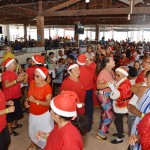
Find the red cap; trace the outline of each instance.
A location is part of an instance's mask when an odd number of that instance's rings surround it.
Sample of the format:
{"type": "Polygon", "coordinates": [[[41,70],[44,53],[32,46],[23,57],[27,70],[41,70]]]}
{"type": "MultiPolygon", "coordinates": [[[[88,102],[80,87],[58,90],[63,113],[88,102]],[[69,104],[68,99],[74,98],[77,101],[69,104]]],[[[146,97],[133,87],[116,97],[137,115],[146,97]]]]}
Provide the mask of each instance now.
{"type": "Polygon", "coordinates": [[[32,55],[32,60],[37,64],[44,64],[44,57],[40,55],[34,55],[33,57],[32,55]]]}
{"type": "Polygon", "coordinates": [[[79,101],[79,99],[77,95],[74,91],[65,91],[63,92],[57,96],[53,98],[50,105],[52,109],[56,114],[66,117],[72,117],[77,116],[77,111],[76,113],[77,107],[80,108],[82,107],[82,105],[79,101]]]}
{"type": "Polygon", "coordinates": [[[42,66],[38,68],[34,71],[37,71],[41,74],[44,79],[46,79],[46,78],[48,74],[48,69],[43,66],[42,66]]]}
{"type": "Polygon", "coordinates": [[[82,66],[84,66],[86,63],[87,59],[85,55],[84,54],[80,54],[77,59],[77,63],[82,66]]]}
{"type": "Polygon", "coordinates": [[[14,61],[16,60],[12,58],[7,58],[2,64],[2,66],[7,67],[14,61]]]}

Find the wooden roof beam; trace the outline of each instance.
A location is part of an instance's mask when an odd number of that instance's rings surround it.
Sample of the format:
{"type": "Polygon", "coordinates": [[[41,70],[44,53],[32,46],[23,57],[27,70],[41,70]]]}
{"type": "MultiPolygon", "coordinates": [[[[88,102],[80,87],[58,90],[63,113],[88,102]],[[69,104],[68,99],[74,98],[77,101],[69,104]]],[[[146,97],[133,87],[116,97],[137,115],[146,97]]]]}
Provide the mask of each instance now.
{"type": "Polygon", "coordinates": [[[55,11],[65,8],[67,6],[72,5],[82,0],[68,0],[68,1],[60,4],[51,8],[44,11],[43,14],[44,15],[48,14],[55,11]]]}
{"type": "Polygon", "coordinates": [[[15,8],[19,10],[20,10],[27,14],[34,15],[32,16],[37,16],[38,12],[36,11],[30,10],[32,9],[24,8],[19,6],[15,8]]]}
{"type": "MultiPolygon", "coordinates": [[[[130,8],[110,8],[106,9],[88,9],[72,10],[57,11],[49,13],[48,13],[44,15],[45,17],[54,16],[61,16],[59,17],[64,16],[86,16],[101,15],[113,15],[128,14],[130,13],[130,8]]],[[[133,14],[150,14],[150,8],[148,7],[134,7],[133,10],[133,14]]]]}

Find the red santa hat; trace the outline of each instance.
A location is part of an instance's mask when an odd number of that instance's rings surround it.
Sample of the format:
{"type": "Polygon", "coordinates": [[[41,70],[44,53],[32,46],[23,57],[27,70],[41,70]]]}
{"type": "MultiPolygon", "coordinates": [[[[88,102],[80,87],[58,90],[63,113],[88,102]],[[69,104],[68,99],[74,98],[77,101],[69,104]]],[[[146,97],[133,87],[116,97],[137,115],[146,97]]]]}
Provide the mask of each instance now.
{"type": "Polygon", "coordinates": [[[83,66],[86,64],[87,59],[85,55],[84,54],[80,54],[77,59],[77,64],[83,66]]]}
{"type": "Polygon", "coordinates": [[[43,66],[42,66],[38,68],[34,71],[37,71],[41,74],[44,79],[46,79],[46,78],[48,74],[48,69],[43,66]]]}
{"type": "Polygon", "coordinates": [[[14,61],[16,60],[12,58],[7,58],[2,64],[2,66],[7,67],[14,61]]]}
{"type": "Polygon", "coordinates": [[[118,68],[114,71],[117,71],[125,75],[126,76],[128,76],[128,72],[125,68],[121,67],[118,68]]]}
{"type": "Polygon", "coordinates": [[[150,134],[150,113],[146,114],[148,115],[144,115],[146,116],[141,120],[137,126],[138,132],[140,138],[140,142],[142,149],[143,150],[149,150],[150,148],[150,138],[149,140],[150,134]]]}
{"type": "Polygon", "coordinates": [[[52,99],[50,105],[53,111],[57,114],[61,116],[68,117],[72,117],[77,116],[77,107],[80,108],[82,107],[82,105],[79,101],[79,99],[76,93],[72,91],[65,91],[63,92],[57,96],[52,99]]]}
{"type": "Polygon", "coordinates": [[[34,55],[33,57],[32,55],[32,60],[37,64],[44,64],[44,57],[40,55],[34,55]]]}
{"type": "Polygon", "coordinates": [[[67,70],[69,71],[74,68],[76,67],[80,67],[79,66],[78,64],[71,64],[69,65],[67,70]]]}

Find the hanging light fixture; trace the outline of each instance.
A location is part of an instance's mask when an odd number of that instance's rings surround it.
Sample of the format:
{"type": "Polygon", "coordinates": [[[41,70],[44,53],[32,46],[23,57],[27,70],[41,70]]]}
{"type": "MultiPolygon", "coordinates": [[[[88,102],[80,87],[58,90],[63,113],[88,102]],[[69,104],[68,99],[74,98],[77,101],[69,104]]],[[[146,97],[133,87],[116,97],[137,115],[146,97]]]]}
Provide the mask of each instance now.
{"type": "Polygon", "coordinates": [[[89,0],[85,0],[86,3],[89,3],[91,1],[89,0]]]}

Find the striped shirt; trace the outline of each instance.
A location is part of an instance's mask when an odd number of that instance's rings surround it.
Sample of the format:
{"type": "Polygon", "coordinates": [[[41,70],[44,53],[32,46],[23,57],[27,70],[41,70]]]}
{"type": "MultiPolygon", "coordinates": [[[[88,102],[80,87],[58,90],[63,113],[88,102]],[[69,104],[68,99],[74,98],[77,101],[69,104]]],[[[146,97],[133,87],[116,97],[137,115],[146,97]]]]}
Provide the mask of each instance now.
{"type": "MultiPolygon", "coordinates": [[[[139,111],[140,111],[145,114],[145,113],[149,113],[150,111],[150,87],[145,93],[138,103],[137,105],[139,105],[137,107],[139,111]]],[[[132,128],[131,134],[137,135],[138,134],[137,127],[138,123],[140,122],[141,118],[137,116],[132,128]]],[[[135,144],[135,145],[133,149],[134,150],[141,150],[141,146],[140,143],[139,143],[135,144]]]]}

